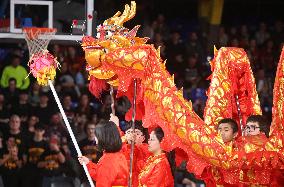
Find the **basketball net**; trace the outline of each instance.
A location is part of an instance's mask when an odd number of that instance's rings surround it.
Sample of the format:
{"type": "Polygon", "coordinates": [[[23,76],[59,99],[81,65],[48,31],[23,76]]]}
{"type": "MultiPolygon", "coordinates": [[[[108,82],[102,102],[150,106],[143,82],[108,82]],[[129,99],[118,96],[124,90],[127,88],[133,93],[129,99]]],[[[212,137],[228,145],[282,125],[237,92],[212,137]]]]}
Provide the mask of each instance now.
{"type": "Polygon", "coordinates": [[[48,84],[48,80],[54,80],[56,72],[56,68],[57,68],[59,64],[57,60],[51,55],[47,49],[48,45],[50,41],[56,33],[56,29],[50,28],[38,28],[32,27],[30,28],[25,28],[23,29],[23,33],[27,42],[28,47],[29,51],[29,57],[30,57],[28,65],[30,67],[30,71],[37,80],[40,85],[46,85],[48,84]]]}

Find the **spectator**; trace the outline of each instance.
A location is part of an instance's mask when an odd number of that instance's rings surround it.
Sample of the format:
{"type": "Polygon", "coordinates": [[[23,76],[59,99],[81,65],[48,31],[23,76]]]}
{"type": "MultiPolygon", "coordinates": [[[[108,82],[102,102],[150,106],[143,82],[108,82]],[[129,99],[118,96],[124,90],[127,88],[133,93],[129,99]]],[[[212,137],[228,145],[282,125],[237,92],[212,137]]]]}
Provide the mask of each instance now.
{"type": "Polygon", "coordinates": [[[40,160],[37,164],[39,168],[42,168],[42,172],[43,178],[42,187],[50,187],[53,182],[60,181],[62,180],[62,174],[63,174],[62,170],[63,164],[65,161],[65,157],[60,146],[59,141],[59,140],[55,138],[51,138],[49,141],[49,146],[47,150],[41,155],[40,160]]]}
{"type": "Polygon", "coordinates": [[[34,106],[33,113],[34,114],[39,118],[40,122],[44,124],[48,124],[51,116],[53,112],[53,110],[50,105],[48,101],[49,101],[49,98],[48,93],[42,92],[40,94],[40,101],[39,106],[35,107],[34,106]]]}
{"type": "Polygon", "coordinates": [[[228,43],[228,36],[225,32],[225,28],[224,27],[220,27],[219,32],[219,47],[226,47],[228,43]]]}
{"type": "Polygon", "coordinates": [[[89,119],[94,112],[94,108],[91,106],[89,96],[88,94],[82,94],[80,98],[79,104],[77,108],[76,107],[76,112],[79,116],[80,115],[84,114],[88,116],[89,119]]]}
{"type": "Polygon", "coordinates": [[[242,25],[240,29],[240,34],[239,38],[240,42],[240,47],[242,48],[246,48],[248,45],[249,39],[249,35],[248,30],[246,25],[242,25]]]}
{"type": "Polygon", "coordinates": [[[11,64],[4,68],[1,79],[1,87],[6,88],[8,87],[10,77],[11,78],[15,78],[16,80],[16,87],[22,90],[25,89],[27,89],[30,83],[30,82],[26,69],[22,66],[20,64],[20,57],[16,56],[12,56],[11,60],[11,64]]]}
{"type": "Polygon", "coordinates": [[[94,162],[97,163],[98,159],[100,158],[100,154],[97,147],[95,140],[95,128],[96,124],[92,123],[88,122],[85,129],[87,136],[87,138],[83,139],[79,144],[84,156],[85,156],[94,162]]]}
{"type": "Polygon", "coordinates": [[[40,102],[40,88],[41,88],[37,82],[34,82],[32,86],[31,90],[29,94],[29,103],[34,107],[38,106],[40,102]]]}
{"type": "Polygon", "coordinates": [[[159,14],[156,20],[157,24],[156,28],[155,29],[155,33],[162,33],[163,37],[163,38],[167,39],[169,36],[169,29],[166,23],[165,22],[165,16],[163,14],[159,14]]]}
{"type": "Polygon", "coordinates": [[[38,168],[38,164],[42,155],[47,151],[48,147],[48,145],[44,138],[45,129],[43,125],[39,123],[37,123],[34,128],[35,128],[33,137],[28,141],[27,148],[27,161],[26,166],[24,166],[25,173],[24,171],[23,174],[23,187],[31,187],[29,186],[41,187],[42,181],[42,177],[40,174],[40,168],[38,168]]]}
{"type": "Polygon", "coordinates": [[[255,70],[256,68],[258,69],[260,68],[260,64],[258,64],[259,58],[259,50],[255,39],[251,39],[249,43],[249,46],[247,50],[247,54],[249,59],[250,60],[252,69],[255,70]]]}
{"type": "Polygon", "coordinates": [[[283,23],[281,20],[277,20],[275,23],[273,32],[271,36],[273,40],[276,45],[276,46],[280,46],[282,44],[280,43],[284,41],[283,23]]]}
{"type": "Polygon", "coordinates": [[[19,97],[19,91],[16,87],[16,79],[14,78],[10,78],[8,84],[8,88],[5,88],[3,91],[6,101],[7,106],[9,110],[18,103],[19,97]]]}
{"type": "Polygon", "coordinates": [[[53,113],[51,117],[50,122],[47,129],[46,130],[46,136],[49,138],[55,137],[63,139],[68,139],[66,138],[68,135],[66,129],[63,123],[62,118],[60,114],[61,113],[53,113]]]}
{"type": "Polygon", "coordinates": [[[185,47],[180,37],[180,33],[176,31],[175,31],[171,34],[171,38],[166,44],[166,51],[165,51],[168,61],[167,66],[168,72],[169,70],[172,74],[175,70],[175,66],[176,68],[177,64],[181,64],[183,60],[183,56],[185,52],[185,47]]]}
{"type": "Polygon", "coordinates": [[[186,44],[186,52],[187,56],[194,56],[198,58],[198,60],[202,60],[204,56],[203,52],[204,54],[203,48],[198,38],[198,36],[196,32],[193,32],[189,33],[189,39],[186,43],[185,46],[186,44]]]}
{"type": "Polygon", "coordinates": [[[13,106],[11,110],[12,113],[15,114],[19,115],[21,119],[21,122],[27,122],[27,120],[31,113],[31,106],[28,102],[28,92],[24,90],[22,90],[19,95],[19,99],[18,103],[13,106]]]}
{"type": "Polygon", "coordinates": [[[63,103],[62,103],[64,111],[65,111],[67,118],[69,118],[69,120],[73,121],[75,116],[75,108],[74,108],[72,103],[72,99],[70,95],[65,95],[63,98],[63,103]]]}
{"type": "Polygon", "coordinates": [[[25,155],[24,155],[26,148],[27,137],[21,129],[21,124],[20,117],[17,115],[12,115],[10,118],[9,124],[9,128],[7,132],[5,133],[4,134],[4,140],[9,142],[11,141],[15,143],[18,147],[19,154],[20,153],[23,157],[23,159],[25,159],[25,155]]]}
{"type": "Polygon", "coordinates": [[[201,73],[198,67],[198,62],[196,57],[194,56],[189,56],[187,59],[187,65],[184,71],[185,81],[188,82],[193,85],[197,83],[198,83],[198,82],[201,77],[200,78],[201,73]]]}
{"type": "Polygon", "coordinates": [[[73,46],[69,46],[67,49],[67,55],[64,59],[64,63],[65,62],[69,65],[70,69],[70,73],[73,75],[75,75],[78,71],[79,73],[80,69],[84,66],[84,58],[81,56],[77,54],[77,50],[73,46]]]}
{"type": "Polygon", "coordinates": [[[258,44],[258,45],[262,45],[266,40],[270,38],[270,34],[267,31],[267,27],[265,23],[260,23],[259,30],[256,32],[255,37],[258,44]]]}
{"type": "Polygon", "coordinates": [[[111,96],[107,94],[108,95],[104,95],[102,105],[99,112],[99,116],[98,116],[101,120],[101,118],[107,120],[108,120],[111,112],[111,96]]]}
{"type": "Polygon", "coordinates": [[[77,93],[75,89],[75,81],[72,75],[69,70],[70,68],[66,62],[65,62],[61,64],[61,72],[58,74],[57,79],[57,80],[59,84],[57,86],[57,90],[58,88],[62,96],[63,95],[68,94],[72,96],[73,99],[77,98],[77,93]]]}
{"type": "Polygon", "coordinates": [[[9,150],[5,153],[3,155],[0,160],[0,165],[2,165],[3,171],[2,177],[4,186],[7,187],[19,187],[21,183],[20,173],[21,171],[20,169],[22,168],[23,162],[21,155],[21,154],[14,140],[8,140],[7,143],[7,150],[9,150]]]}
{"type": "MultiPolygon", "coordinates": [[[[95,163],[97,163],[100,158],[102,155],[102,154],[98,149],[95,139],[95,128],[96,124],[92,123],[88,122],[85,129],[87,136],[87,137],[79,142],[80,149],[82,150],[82,154],[88,158],[90,160],[95,163]]],[[[87,182],[87,179],[83,171],[80,172],[84,175],[82,175],[82,181],[87,182]]]]}
{"type": "Polygon", "coordinates": [[[27,136],[29,138],[27,139],[32,139],[34,135],[35,131],[35,126],[39,121],[38,117],[34,115],[30,115],[27,121],[27,122],[23,128],[23,130],[27,136]]]}
{"type": "Polygon", "coordinates": [[[4,94],[0,92],[0,131],[3,130],[3,126],[7,125],[9,121],[10,112],[9,111],[6,104],[5,103],[5,99],[4,94]]]}

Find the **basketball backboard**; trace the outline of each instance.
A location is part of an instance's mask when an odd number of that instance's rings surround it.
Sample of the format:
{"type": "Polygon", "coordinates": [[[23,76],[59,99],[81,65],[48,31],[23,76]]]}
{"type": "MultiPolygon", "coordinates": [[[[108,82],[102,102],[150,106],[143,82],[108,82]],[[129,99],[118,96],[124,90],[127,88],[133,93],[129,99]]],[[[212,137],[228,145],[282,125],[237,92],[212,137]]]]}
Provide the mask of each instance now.
{"type": "Polygon", "coordinates": [[[23,39],[22,28],[25,27],[41,27],[56,28],[57,32],[53,39],[54,40],[61,40],[80,41],[84,35],[92,35],[92,18],[94,7],[94,0],[1,0],[0,5],[0,38],[13,39],[23,39]],[[72,22],[73,24],[76,19],[76,24],[72,26],[72,22]]]}

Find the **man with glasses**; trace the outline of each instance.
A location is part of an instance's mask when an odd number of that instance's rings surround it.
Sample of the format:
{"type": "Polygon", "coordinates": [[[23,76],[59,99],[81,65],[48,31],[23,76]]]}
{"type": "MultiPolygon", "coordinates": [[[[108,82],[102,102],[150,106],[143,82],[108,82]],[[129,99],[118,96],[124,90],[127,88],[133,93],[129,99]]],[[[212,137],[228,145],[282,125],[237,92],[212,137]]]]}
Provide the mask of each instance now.
{"type": "Polygon", "coordinates": [[[269,135],[269,126],[266,120],[266,119],[262,118],[264,117],[260,115],[251,115],[247,120],[245,130],[244,128],[245,134],[245,136],[250,136],[259,135],[261,133],[265,134],[265,135],[268,139],[269,135]]]}

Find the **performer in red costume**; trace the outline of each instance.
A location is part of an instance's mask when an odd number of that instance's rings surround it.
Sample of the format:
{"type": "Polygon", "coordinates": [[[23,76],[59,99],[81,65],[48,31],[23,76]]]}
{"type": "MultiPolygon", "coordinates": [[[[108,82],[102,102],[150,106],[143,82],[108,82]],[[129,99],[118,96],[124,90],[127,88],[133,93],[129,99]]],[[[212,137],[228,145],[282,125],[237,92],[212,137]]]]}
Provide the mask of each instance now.
{"type": "Polygon", "coordinates": [[[96,187],[113,187],[118,186],[122,187],[127,186],[129,171],[128,165],[125,156],[121,153],[122,143],[119,132],[115,124],[111,121],[104,124],[100,124],[96,126],[95,131],[96,140],[99,149],[103,151],[103,155],[97,164],[90,161],[86,156],[82,156],[78,158],[80,164],[86,163],[92,179],[96,181],[96,187]]]}
{"type": "Polygon", "coordinates": [[[138,179],[139,181],[139,187],[145,187],[143,186],[152,187],[172,187],[174,186],[174,182],[170,165],[165,152],[161,149],[160,144],[164,136],[162,129],[158,127],[153,131],[152,131],[150,135],[150,139],[148,141],[149,147],[149,151],[154,155],[149,157],[144,165],[144,166],[140,172],[138,179]]]}
{"type": "Polygon", "coordinates": [[[147,141],[147,138],[148,134],[147,129],[145,129],[140,121],[135,121],[135,128],[133,132],[132,127],[131,129],[132,125],[131,123],[127,123],[125,134],[122,134],[124,133],[120,131],[119,125],[119,121],[118,117],[112,114],[111,113],[110,120],[110,121],[114,122],[117,126],[120,133],[121,134],[123,143],[121,152],[124,154],[127,161],[128,165],[130,164],[131,140],[135,142],[133,159],[132,184],[133,187],[137,187],[138,185],[138,175],[143,166],[144,163],[146,162],[147,158],[151,156],[151,152],[148,151],[148,144],[143,142],[147,141]]]}

